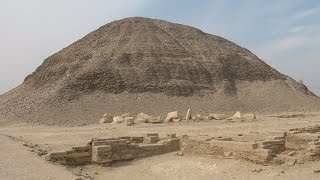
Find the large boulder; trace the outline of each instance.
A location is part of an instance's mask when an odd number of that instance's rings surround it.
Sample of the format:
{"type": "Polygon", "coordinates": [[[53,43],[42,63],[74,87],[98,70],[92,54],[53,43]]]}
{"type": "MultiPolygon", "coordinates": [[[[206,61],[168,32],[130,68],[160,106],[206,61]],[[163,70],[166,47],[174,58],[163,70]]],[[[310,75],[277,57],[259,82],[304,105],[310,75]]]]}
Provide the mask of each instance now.
{"type": "Polygon", "coordinates": [[[179,112],[177,111],[172,111],[174,112],[169,112],[167,115],[167,117],[165,121],[168,122],[172,122],[174,119],[174,122],[180,122],[181,118],[179,112]]]}
{"type": "Polygon", "coordinates": [[[138,122],[143,123],[147,123],[151,121],[152,117],[150,115],[143,113],[141,113],[137,115],[136,120],[138,122]]]}
{"type": "Polygon", "coordinates": [[[114,117],[113,118],[113,123],[124,123],[125,122],[125,118],[121,116],[116,116],[114,117]]]}
{"type": "Polygon", "coordinates": [[[99,121],[101,124],[106,123],[112,123],[113,121],[113,116],[108,114],[104,114],[103,116],[99,121]]]}

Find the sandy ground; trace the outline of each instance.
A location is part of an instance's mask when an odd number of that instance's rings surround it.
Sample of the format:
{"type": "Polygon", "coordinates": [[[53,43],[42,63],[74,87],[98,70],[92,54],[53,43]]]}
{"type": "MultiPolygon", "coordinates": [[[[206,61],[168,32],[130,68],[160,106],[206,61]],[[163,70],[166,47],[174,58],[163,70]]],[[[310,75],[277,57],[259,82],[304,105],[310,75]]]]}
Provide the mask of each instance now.
{"type": "Polygon", "coordinates": [[[35,152],[29,152],[32,148],[22,145],[27,143],[35,146],[34,150],[38,148],[53,151],[65,149],[75,145],[81,145],[85,143],[93,137],[114,137],[128,135],[141,135],[148,132],[158,132],[160,136],[166,133],[171,133],[194,135],[201,134],[216,135],[246,133],[253,131],[262,131],[285,130],[296,127],[304,127],[309,125],[320,124],[320,114],[318,112],[304,118],[280,118],[265,116],[258,116],[256,121],[250,122],[234,122],[220,121],[198,122],[188,122],[151,125],[153,124],[140,124],[133,126],[126,126],[123,124],[94,125],[78,127],[33,126],[26,124],[16,124],[4,127],[0,127],[0,140],[1,144],[0,153],[0,179],[73,179],[79,174],[96,179],[186,179],[320,179],[320,173],[314,173],[313,171],[320,168],[320,161],[306,162],[294,166],[280,165],[272,165],[266,166],[254,164],[243,160],[233,159],[218,159],[213,157],[201,155],[187,154],[183,156],[177,156],[173,153],[116,163],[111,167],[103,167],[94,165],[90,165],[79,167],[70,167],[68,168],[45,161],[44,157],[37,156],[35,152]],[[262,168],[262,171],[258,173],[251,170],[262,168]]]}

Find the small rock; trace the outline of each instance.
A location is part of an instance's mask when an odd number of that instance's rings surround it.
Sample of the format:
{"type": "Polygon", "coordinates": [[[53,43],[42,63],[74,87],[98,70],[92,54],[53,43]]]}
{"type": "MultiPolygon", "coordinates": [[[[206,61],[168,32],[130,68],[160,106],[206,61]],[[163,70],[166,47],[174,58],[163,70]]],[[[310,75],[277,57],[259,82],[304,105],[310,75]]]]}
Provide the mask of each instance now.
{"type": "Polygon", "coordinates": [[[262,170],[261,168],[255,168],[257,169],[253,169],[252,172],[260,173],[262,170]]]}
{"type": "Polygon", "coordinates": [[[320,173],[320,169],[318,169],[316,170],[312,171],[315,173],[320,173]]]}
{"type": "Polygon", "coordinates": [[[179,156],[184,156],[184,153],[180,151],[175,154],[179,156]]]}
{"type": "Polygon", "coordinates": [[[288,158],[285,160],[285,164],[289,166],[294,166],[296,164],[297,160],[296,158],[288,158]]]}
{"type": "Polygon", "coordinates": [[[77,178],[72,179],[74,180],[85,180],[83,178],[79,177],[77,178]]]}
{"type": "Polygon", "coordinates": [[[232,152],[226,151],[228,152],[224,152],[224,155],[228,157],[232,156],[233,154],[233,152],[232,152]]]}
{"type": "Polygon", "coordinates": [[[292,151],[287,154],[287,155],[292,156],[296,154],[296,151],[292,151]]]}

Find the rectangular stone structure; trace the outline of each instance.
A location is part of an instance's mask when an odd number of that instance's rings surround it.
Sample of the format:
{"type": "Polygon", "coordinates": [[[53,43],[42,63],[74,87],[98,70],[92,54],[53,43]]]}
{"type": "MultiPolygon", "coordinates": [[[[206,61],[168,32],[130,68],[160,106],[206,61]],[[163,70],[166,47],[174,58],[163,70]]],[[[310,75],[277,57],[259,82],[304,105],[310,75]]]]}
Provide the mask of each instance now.
{"type": "Polygon", "coordinates": [[[109,162],[112,160],[110,159],[112,155],[112,147],[109,145],[101,145],[99,146],[93,146],[92,149],[92,162],[97,163],[104,163],[109,162]]]}
{"type": "Polygon", "coordinates": [[[251,151],[258,148],[258,144],[257,143],[241,142],[229,141],[211,140],[212,141],[208,141],[210,145],[221,147],[225,149],[237,151],[251,151]]]}

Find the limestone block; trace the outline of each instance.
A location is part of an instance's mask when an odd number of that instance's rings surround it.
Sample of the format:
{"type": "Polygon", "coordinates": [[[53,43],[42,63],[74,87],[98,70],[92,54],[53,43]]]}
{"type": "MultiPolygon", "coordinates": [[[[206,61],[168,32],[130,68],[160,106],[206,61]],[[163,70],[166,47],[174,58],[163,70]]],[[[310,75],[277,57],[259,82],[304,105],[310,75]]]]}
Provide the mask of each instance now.
{"type": "Polygon", "coordinates": [[[281,139],[277,140],[266,140],[261,142],[262,145],[276,145],[280,144],[281,145],[285,144],[285,140],[281,139]]]}
{"type": "Polygon", "coordinates": [[[112,123],[113,121],[113,116],[108,114],[104,114],[102,118],[101,118],[99,122],[102,123],[112,123]]]}
{"type": "Polygon", "coordinates": [[[320,134],[308,133],[301,133],[293,135],[295,136],[295,137],[303,139],[307,141],[315,141],[319,140],[320,134]]]}
{"type": "Polygon", "coordinates": [[[90,149],[90,147],[86,146],[78,146],[70,148],[75,151],[73,152],[88,152],[90,149]]]}
{"type": "Polygon", "coordinates": [[[158,133],[147,133],[146,136],[149,137],[154,136],[158,137],[158,133]]]}
{"type": "Polygon", "coordinates": [[[143,143],[146,144],[154,144],[158,142],[159,141],[159,137],[157,136],[151,136],[149,137],[145,137],[143,143]]]}
{"type": "Polygon", "coordinates": [[[167,115],[167,117],[165,121],[166,122],[172,122],[173,119],[181,119],[180,115],[178,111],[172,111],[174,112],[169,112],[167,115]]]}
{"type": "Polygon", "coordinates": [[[61,152],[53,152],[49,154],[49,157],[52,158],[57,158],[57,159],[61,158],[65,158],[67,155],[68,154],[64,151],[59,151],[61,152]]]}
{"type": "Polygon", "coordinates": [[[131,117],[130,113],[125,113],[120,116],[124,117],[122,118],[131,117]]]}
{"type": "Polygon", "coordinates": [[[320,145],[320,141],[310,141],[312,142],[308,142],[308,145],[320,145]]]}
{"type": "Polygon", "coordinates": [[[115,146],[119,146],[126,145],[128,140],[124,139],[112,139],[108,140],[95,140],[92,142],[92,146],[108,145],[115,146]]]}
{"type": "Polygon", "coordinates": [[[113,118],[113,123],[123,123],[125,120],[125,118],[121,116],[116,116],[114,117],[113,118]]]}
{"type": "Polygon", "coordinates": [[[88,152],[82,152],[78,153],[75,153],[67,154],[67,158],[79,158],[91,156],[92,155],[88,152]]]}
{"type": "Polygon", "coordinates": [[[103,163],[110,162],[111,159],[110,159],[112,155],[112,147],[109,145],[103,145],[99,146],[93,146],[92,149],[92,162],[99,163],[103,163]]]}
{"type": "Polygon", "coordinates": [[[251,120],[252,120],[256,119],[256,115],[254,114],[245,114],[241,116],[242,119],[251,120]]]}
{"type": "Polygon", "coordinates": [[[176,138],[176,134],[174,133],[172,134],[167,134],[167,136],[169,139],[176,138]]]}
{"type": "Polygon", "coordinates": [[[153,118],[147,114],[143,113],[141,113],[137,115],[136,120],[136,121],[142,123],[146,123],[148,122],[153,118]]]}
{"type": "Polygon", "coordinates": [[[187,121],[191,120],[192,114],[192,110],[190,109],[189,108],[186,115],[186,119],[187,121]]]}
{"type": "Polygon", "coordinates": [[[265,139],[268,140],[280,140],[285,138],[286,137],[278,136],[269,136],[265,139]]]}
{"type": "Polygon", "coordinates": [[[228,150],[241,151],[251,151],[258,148],[258,144],[256,143],[241,142],[231,141],[224,141],[216,140],[212,140],[208,142],[210,143],[209,144],[213,146],[221,147],[228,150]]]}
{"type": "Polygon", "coordinates": [[[152,117],[147,120],[147,123],[153,123],[154,124],[163,123],[163,118],[162,120],[160,116],[157,117],[152,117]]]}
{"type": "Polygon", "coordinates": [[[308,147],[308,151],[315,155],[319,155],[320,153],[320,145],[312,145],[308,147]]]}
{"type": "Polygon", "coordinates": [[[235,119],[241,119],[241,112],[239,111],[237,111],[233,116],[232,118],[235,119]]]}
{"type": "Polygon", "coordinates": [[[173,119],[170,121],[177,123],[183,121],[180,119],[173,119]]]}
{"type": "Polygon", "coordinates": [[[215,120],[223,120],[228,118],[230,116],[223,114],[210,114],[211,117],[215,120]]]}
{"type": "Polygon", "coordinates": [[[131,142],[136,143],[142,143],[144,138],[145,137],[139,136],[132,136],[130,139],[131,142]]]}
{"type": "Polygon", "coordinates": [[[134,118],[132,117],[125,117],[125,123],[128,127],[129,126],[134,124],[134,118]]]}
{"type": "Polygon", "coordinates": [[[288,133],[285,131],[267,131],[269,132],[265,132],[270,136],[284,137],[283,138],[287,137],[288,133]]]}
{"type": "Polygon", "coordinates": [[[267,157],[272,156],[273,152],[272,154],[272,150],[268,149],[256,149],[255,148],[254,153],[258,155],[267,157]]]}

